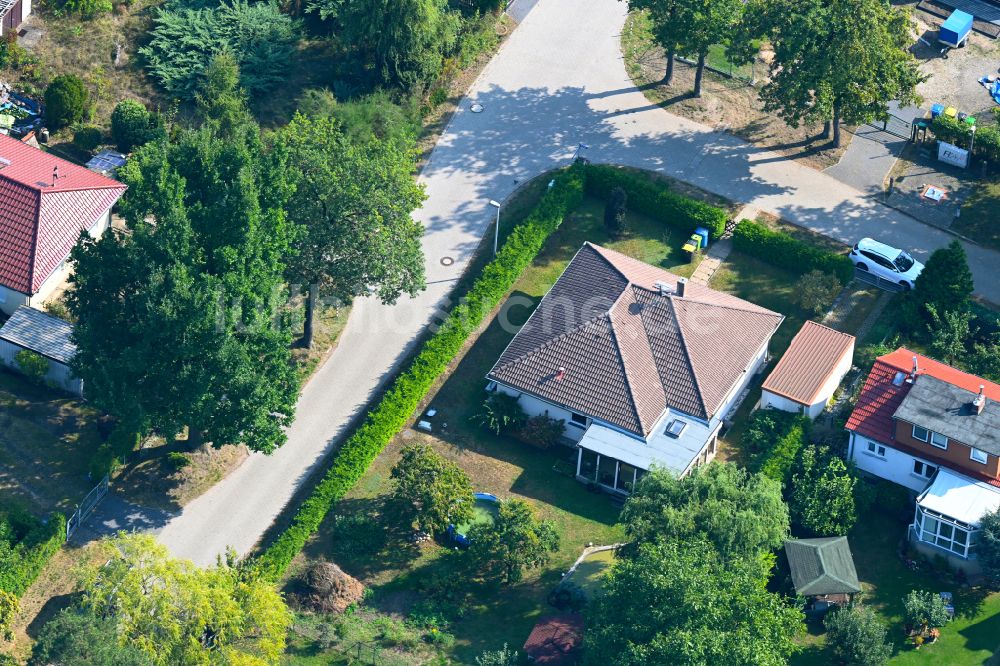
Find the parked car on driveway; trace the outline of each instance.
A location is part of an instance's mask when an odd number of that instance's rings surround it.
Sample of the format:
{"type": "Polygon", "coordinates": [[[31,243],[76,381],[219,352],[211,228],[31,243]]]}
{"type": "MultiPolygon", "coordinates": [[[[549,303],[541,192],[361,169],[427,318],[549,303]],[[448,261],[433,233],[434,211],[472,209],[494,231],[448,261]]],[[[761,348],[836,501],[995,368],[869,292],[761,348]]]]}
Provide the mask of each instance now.
{"type": "Polygon", "coordinates": [[[917,277],[924,268],[923,264],[915,260],[906,252],[870,238],[862,238],[853,248],[849,255],[852,261],[858,269],[868,272],[878,277],[900,285],[907,289],[913,289],[917,277]]]}

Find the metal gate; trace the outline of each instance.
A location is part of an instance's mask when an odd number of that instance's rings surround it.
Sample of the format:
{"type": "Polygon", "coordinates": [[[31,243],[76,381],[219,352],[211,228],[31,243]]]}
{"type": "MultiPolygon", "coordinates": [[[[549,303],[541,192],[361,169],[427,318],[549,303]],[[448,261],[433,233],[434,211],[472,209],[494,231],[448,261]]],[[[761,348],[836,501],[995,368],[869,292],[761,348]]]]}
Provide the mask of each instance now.
{"type": "Polygon", "coordinates": [[[905,286],[896,282],[890,281],[875,275],[868,271],[855,267],[855,278],[861,281],[874,286],[885,291],[896,292],[903,292],[907,290],[905,286]]]}
{"type": "Polygon", "coordinates": [[[889,114],[885,120],[879,120],[867,123],[867,125],[881,130],[903,139],[909,140],[912,135],[912,123],[900,117],[893,114],[889,114]]]}
{"type": "Polygon", "coordinates": [[[71,516],[67,522],[66,529],[66,539],[69,540],[78,527],[83,523],[90,514],[107,494],[109,490],[109,476],[107,474],[87,495],[71,516]]]}

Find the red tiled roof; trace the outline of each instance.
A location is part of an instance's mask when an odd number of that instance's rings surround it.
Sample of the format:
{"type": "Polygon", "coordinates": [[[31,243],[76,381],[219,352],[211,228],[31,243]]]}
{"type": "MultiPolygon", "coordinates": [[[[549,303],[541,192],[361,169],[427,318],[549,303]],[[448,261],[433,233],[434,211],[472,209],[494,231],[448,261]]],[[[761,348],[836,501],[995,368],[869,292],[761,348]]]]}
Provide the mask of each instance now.
{"type": "Polygon", "coordinates": [[[855,340],[853,336],[835,330],[812,321],[807,321],[793,338],[789,347],[762,385],[763,390],[779,395],[801,404],[812,405],[821,397],[819,393],[846,356],[853,353],[855,340]]]}
{"type": "MultiPolygon", "coordinates": [[[[898,386],[893,384],[898,373],[909,374],[913,368],[913,358],[917,358],[917,374],[930,376],[973,393],[978,393],[981,385],[986,396],[991,400],[1000,401],[1000,386],[994,383],[904,348],[877,358],[858,398],[855,408],[847,422],[846,428],[870,439],[916,454],[933,462],[949,466],[948,461],[937,458],[925,451],[917,451],[893,438],[894,429],[893,416],[913,385],[904,381],[898,386]]],[[[982,479],[1000,487],[1000,481],[984,475],[982,479]]]]}
{"type": "Polygon", "coordinates": [[[113,205],[126,189],[123,184],[37,149],[4,135],[0,136],[0,197],[0,284],[24,294],[34,294],[64,259],[77,240],[80,232],[88,229],[113,205]],[[58,168],[58,178],[52,178],[58,168]]]}
{"type": "Polygon", "coordinates": [[[574,651],[579,647],[583,637],[584,623],[582,615],[575,613],[541,618],[533,629],[523,647],[524,652],[531,658],[533,663],[553,665],[575,663],[574,651]]]}

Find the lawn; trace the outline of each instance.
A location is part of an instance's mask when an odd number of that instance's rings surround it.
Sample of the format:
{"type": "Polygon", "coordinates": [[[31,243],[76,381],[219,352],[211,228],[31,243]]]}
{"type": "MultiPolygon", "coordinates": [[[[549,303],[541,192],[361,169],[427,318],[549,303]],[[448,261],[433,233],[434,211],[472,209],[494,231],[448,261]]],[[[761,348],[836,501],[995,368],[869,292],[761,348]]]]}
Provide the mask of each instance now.
{"type": "Polygon", "coordinates": [[[573,573],[566,579],[580,586],[590,599],[602,589],[603,579],[614,562],[614,550],[605,550],[592,553],[579,563],[573,573]]]}
{"type": "MultiPolygon", "coordinates": [[[[897,554],[897,547],[906,532],[908,509],[895,512],[880,510],[868,511],[851,532],[849,538],[859,578],[862,583],[864,603],[875,608],[889,627],[888,639],[894,644],[894,655],[889,664],[909,665],[928,664],[968,665],[985,663],[1000,646],[1000,593],[987,594],[977,588],[963,588],[957,583],[949,580],[947,575],[927,567],[920,571],[912,571],[904,566],[897,554]],[[941,628],[941,638],[935,643],[916,650],[905,642],[903,600],[910,590],[952,591],[956,608],[956,618],[941,628]]],[[[822,628],[813,625],[806,640],[807,649],[791,661],[793,666],[830,663],[823,648],[822,628]]]]}

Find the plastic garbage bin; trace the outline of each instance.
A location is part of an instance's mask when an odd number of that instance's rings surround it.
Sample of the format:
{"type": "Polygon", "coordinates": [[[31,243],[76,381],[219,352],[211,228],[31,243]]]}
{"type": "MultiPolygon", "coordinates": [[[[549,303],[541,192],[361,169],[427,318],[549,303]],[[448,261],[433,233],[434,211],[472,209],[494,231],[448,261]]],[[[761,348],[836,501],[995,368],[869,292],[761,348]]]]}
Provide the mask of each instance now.
{"type": "Polygon", "coordinates": [[[955,107],[949,107],[944,110],[943,114],[948,117],[955,118],[957,117],[958,111],[955,107]]]}
{"type": "Polygon", "coordinates": [[[695,229],[695,234],[701,236],[701,248],[707,248],[709,241],[709,232],[707,228],[699,227],[695,229]]]}
{"type": "Polygon", "coordinates": [[[945,108],[943,104],[933,104],[931,107],[931,117],[935,118],[943,113],[945,108]]]}

